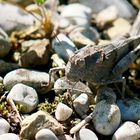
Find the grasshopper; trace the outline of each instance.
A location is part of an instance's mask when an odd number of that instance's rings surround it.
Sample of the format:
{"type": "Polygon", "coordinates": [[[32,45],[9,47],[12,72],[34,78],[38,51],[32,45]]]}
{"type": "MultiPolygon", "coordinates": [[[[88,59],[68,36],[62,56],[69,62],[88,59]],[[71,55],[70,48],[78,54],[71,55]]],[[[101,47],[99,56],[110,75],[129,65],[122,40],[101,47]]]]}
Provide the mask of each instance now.
{"type": "MultiPolygon", "coordinates": [[[[140,36],[133,36],[135,37],[131,37],[124,39],[118,40],[106,45],[102,45],[92,46],[89,45],[76,52],[70,59],[66,66],[65,71],[66,76],[69,80],[74,81],[78,81],[80,80],[94,83],[98,85],[104,85],[117,82],[121,82],[125,83],[125,79],[122,76],[123,72],[127,70],[129,66],[140,54],[140,36]]],[[[122,92],[124,93],[124,86],[122,92]]]]}

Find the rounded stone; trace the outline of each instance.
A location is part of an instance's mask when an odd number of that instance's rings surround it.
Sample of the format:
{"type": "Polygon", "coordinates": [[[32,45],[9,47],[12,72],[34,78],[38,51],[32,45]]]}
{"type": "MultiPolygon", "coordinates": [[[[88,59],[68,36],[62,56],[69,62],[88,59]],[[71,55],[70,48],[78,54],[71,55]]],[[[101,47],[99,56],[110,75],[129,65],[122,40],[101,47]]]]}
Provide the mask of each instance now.
{"type": "Polygon", "coordinates": [[[69,59],[74,53],[77,49],[74,43],[65,35],[61,33],[57,35],[57,37],[59,40],[59,41],[56,39],[53,40],[52,45],[55,52],[62,58],[66,61],[70,60],[69,59]]]}
{"type": "Polygon", "coordinates": [[[10,128],[10,124],[3,118],[0,117],[0,135],[6,133],[8,133],[10,128]]]}
{"type": "Polygon", "coordinates": [[[79,132],[75,134],[74,139],[75,140],[98,140],[98,138],[94,132],[89,129],[83,128],[79,131],[79,132]]]}
{"type": "Polygon", "coordinates": [[[38,94],[44,94],[51,90],[52,85],[53,81],[53,77],[52,80],[49,86],[45,86],[49,81],[49,74],[44,72],[42,72],[21,68],[22,69],[18,69],[11,71],[5,75],[3,82],[4,86],[6,90],[10,90],[13,86],[19,83],[21,83],[32,87],[36,90],[38,94]]]}
{"type": "Polygon", "coordinates": [[[19,136],[13,133],[6,133],[1,135],[0,136],[0,140],[20,140],[20,138],[18,137],[19,136]]]}
{"type": "Polygon", "coordinates": [[[84,93],[83,93],[77,97],[73,102],[73,105],[76,112],[82,117],[82,116],[86,115],[86,114],[89,109],[89,104],[88,95],[84,93]]]}
{"type": "Polygon", "coordinates": [[[42,129],[40,130],[36,133],[35,138],[37,140],[58,140],[58,139],[54,133],[49,129],[42,129]]]}
{"type": "Polygon", "coordinates": [[[113,91],[114,90],[108,87],[101,87],[103,88],[99,88],[97,92],[97,93],[95,100],[96,104],[97,103],[103,100],[105,100],[113,103],[114,102],[115,104],[116,100],[116,97],[117,99],[115,92],[113,91]]]}
{"type": "Polygon", "coordinates": [[[72,114],[73,110],[69,107],[66,105],[62,103],[59,103],[56,108],[55,115],[56,119],[59,121],[64,121],[68,119],[72,114]]]}
{"type": "Polygon", "coordinates": [[[19,83],[20,84],[17,84],[14,86],[13,87],[10,91],[7,97],[7,99],[13,99],[14,102],[20,105],[22,105],[21,112],[24,113],[29,113],[34,110],[37,106],[39,102],[38,96],[36,91],[33,88],[23,84],[19,83]]]}
{"type": "Polygon", "coordinates": [[[93,123],[96,131],[101,134],[104,135],[109,135],[113,134],[118,127],[119,127],[121,120],[121,114],[119,109],[117,105],[114,103],[111,104],[104,100],[103,100],[99,102],[96,106],[93,112],[93,123]]]}
{"type": "Polygon", "coordinates": [[[124,122],[117,130],[114,134],[112,138],[112,140],[138,140],[140,137],[140,127],[136,124],[134,122],[126,121],[128,122],[124,122]]]}
{"type": "Polygon", "coordinates": [[[138,121],[140,118],[140,104],[139,100],[133,99],[126,99],[123,101],[124,100],[119,100],[118,99],[117,104],[121,112],[121,117],[123,121],[138,121]]]}

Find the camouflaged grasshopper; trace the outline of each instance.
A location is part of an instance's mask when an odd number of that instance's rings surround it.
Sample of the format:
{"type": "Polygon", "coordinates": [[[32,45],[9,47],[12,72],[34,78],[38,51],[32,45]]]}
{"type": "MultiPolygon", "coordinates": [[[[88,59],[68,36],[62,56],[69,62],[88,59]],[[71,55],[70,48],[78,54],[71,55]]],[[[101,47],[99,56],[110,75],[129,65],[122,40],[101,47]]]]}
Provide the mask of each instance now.
{"type": "MultiPolygon", "coordinates": [[[[98,85],[106,85],[112,83],[119,82],[123,82],[125,85],[125,80],[122,76],[122,73],[127,70],[129,66],[140,54],[140,36],[133,36],[135,37],[131,37],[124,39],[118,40],[106,45],[89,46],[89,45],[76,52],[74,56],[72,56],[67,64],[65,69],[67,78],[72,81],[78,81],[80,80],[89,82],[94,83],[98,85]]],[[[123,94],[125,88],[123,86],[123,94]]]]}

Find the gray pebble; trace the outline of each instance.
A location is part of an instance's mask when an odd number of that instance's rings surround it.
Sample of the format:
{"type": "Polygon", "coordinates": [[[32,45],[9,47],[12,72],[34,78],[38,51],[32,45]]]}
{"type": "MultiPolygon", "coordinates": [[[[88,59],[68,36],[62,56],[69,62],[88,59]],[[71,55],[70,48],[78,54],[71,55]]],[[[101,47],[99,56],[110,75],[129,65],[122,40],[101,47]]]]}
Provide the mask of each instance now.
{"type": "Polygon", "coordinates": [[[113,102],[111,103],[115,102],[114,103],[116,102],[116,98],[117,98],[115,93],[114,93],[113,89],[112,89],[108,87],[101,87],[103,88],[99,88],[97,92],[97,97],[96,95],[95,102],[97,103],[103,100],[109,101],[110,103],[113,102]]]}
{"type": "MultiPolygon", "coordinates": [[[[33,70],[29,70],[21,68],[22,69],[17,69],[6,74],[3,81],[4,85],[6,90],[10,90],[14,85],[18,83],[22,83],[32,87],[40,94],[42,94],[46,93],[51,90],[52,84],[49,84],[51,85],[46,87],[45,84],[46,86],[49,80],[49,74],[44,72],[35,71],[33,70]]],[[[52,77],[52,81],[53,83],[53,79],[52,77]]]]}
{"type": "Polygon", "coordinates": [[[4,61],[5,60],[0,60],[0,66],[1,70],[0,68],[0,74],[4,74],[8,73],[8,72],[16,69],[20,67],[15,63],[12,63],[4,61]]]}
{"type": "Polygon", "coordinates": [[[93,13],[97,13],[109,6],[112,5],[116,6],[117,10],[118,10],[119,14],[120,17],[129,18],[133,18],[134,15],[135,17],[136,11],[132,5],[126,0],[108,0],[110,1],[106,0],[79,0],[79,3],[83,4],[91,8],[93,13]]]}
{"type": "Polygon", "coordinates": [[[37,140],[58,140],[58,139],[54,133],[49,129],[42,129],[36,133],[35,138],[37,140]]]}
{"type": "Polygon", "coordinates": [[[3,79],[0,75],[0,83],[3,83],[3,79]]]}
{"type": "Polygon", "coordinates": [[[88,27],[90,23],[91,16],[92,10],[88,7],[78,3],[73,3],[75,4],[69,4],[68,6],[64,7],[61,13],[61,16],[66,18],[70,20],[73,25],[84,26],[88,27]]]}
{"type": "Polygon", "coordinates": [[[77,27],[71,31],[69,35],[70,39],[74,42],[76,46],[79,46],[79,48],[83,47],[83,46],[91,44],[92,45],[96,43],[94,42],[98,40],[100,36],[98,32],[95,28],[89,26],[89,27],[80,26],[78,27],[77,27]]]}
{"type": "Polygon", "coordinates": [[[0,135],[6,133],[8,133],[10,128],[10,124],[3,118],[0,117],[0,135]]]}
{"type": "Polygon", "coordinates": [[[8,35],[0,28],[0,58],[1,58],[7,55],[9,52],[11,48],[11,47],[10,43],[8,39],[8,35]]]}
{"type": "Polygon", "coordinates": [[[57,54],[61,57],[66,61],[70,60],[69,59],[74,53],[77,49],[73,42],[65,35],[61,33],[56,36],[58,37],[56,38],[54,39],[52,43],[53,48],[57,54]],[[58,42],[57,38],[60,40],[58,42]],[[61,45],[62,43],[62,47],[61,45]]]}
{"type": "Polygon", "coordinates": [[[75,140],[98,140],[98,139],[95,133],[89,129],[84,128],[82,129],[77,133],[75,134],[74,139],[75,140]]]}
{"type": "Polygon", "coordinates": [[[0,136],[0,140],[20,140],[20,138],[18,137],[19,136],[13,133],[6,133],[1,135],[0,136]]]}
{"type": "Polygon", "coordinates": [[[83,93],[77,97],[73,102],[73,105],[75,110],[81,117],[85,115],[86,115],[86,114],[89,109],[89,102],[88,95],[84,93],[83,93]]]}
{"type": "Polygon", "coordinates": [[[22,107],[21,112],[24,113],[29,113],[34,110],[37,106],[39,102],[38,96],[37,93],[33,88],[20,83],[18,84],[17,84],[14,86],[13,87],[10,91],[7,97],[7,99],[13,99],[14,102],[20,105],[22,105],[22,107]]]}
{"type": "Polygon", "coordinates": [[[96,106],[93,112],[93,123],[96,131],[101,134],[104,135],[109,135],[113,134],[118,127],[119,127],[121,120],[121,114],[119,109],[117,105],[114,103],[111,104],[104,100],[103,100],[99,102],[96,106]]]}
{"type": "Polygon", "coordinates": [[[124,122],[117,130],[114,134],[112,138],[112,140],[138,140],[140,137],[140,127],[136,124],[134,122],[126,121],[128,122],[124,122]]]}
{"type": "Polygon", "coordinates": [[[123,121],[138,121],[140,117],[140,101],[136,99],[126,99],[123,101],[124,100],[119,100],[118,99],[117,104],[121,112],[121,117],[123,121]]]}
{"type": "Polygon", "coordinates": [[[20,30],[27,28],[25,27],[31,27],[29,26],[33,25],[36,20],[33,16],[29,14],[25,11],[19,7],[11,4],[5,3],[0,3],[0,8],[1,10],[0,15],[0,19],[2,19],[0,23],[0,27],[8,33],[12,33],[10,32],[20,30]]]}

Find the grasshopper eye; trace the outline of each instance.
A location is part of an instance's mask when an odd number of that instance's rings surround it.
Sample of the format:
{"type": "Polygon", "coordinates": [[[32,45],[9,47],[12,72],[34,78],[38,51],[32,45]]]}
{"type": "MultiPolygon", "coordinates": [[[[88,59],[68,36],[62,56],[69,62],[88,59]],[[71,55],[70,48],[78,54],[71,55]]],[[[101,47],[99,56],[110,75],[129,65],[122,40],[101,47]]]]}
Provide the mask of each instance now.
{"type": "Polygon", "coordinates": [[[83,59],[79,59],[78,63],[77,63],[79,67],[83,67],[85,64],[85,60],[83,59]]]}

